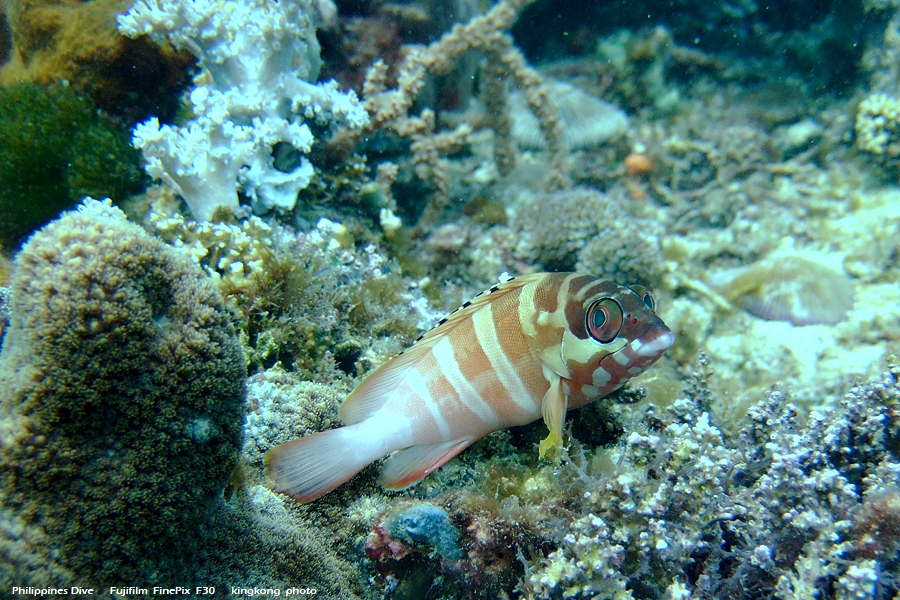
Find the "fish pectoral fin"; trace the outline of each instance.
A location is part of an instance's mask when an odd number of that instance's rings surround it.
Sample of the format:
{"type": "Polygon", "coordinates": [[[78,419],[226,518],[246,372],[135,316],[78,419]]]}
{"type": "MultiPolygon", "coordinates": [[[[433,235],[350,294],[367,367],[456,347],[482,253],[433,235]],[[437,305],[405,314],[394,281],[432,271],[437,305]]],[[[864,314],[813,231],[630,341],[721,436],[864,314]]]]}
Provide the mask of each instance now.
{"type": "Polygon", "coordinates": [[[461,452],[473,442],[473,438],[462,438],[430,445],[417,445],[396,452],[387,459],[380,474],[379,481],[383,487],[390,489],[403,489],[416,484],[426,476],[440,467],[461,452]]]}
{"type": "Polygon", "coordinates": [[[567,397],[564,391],[561,379],[557,376],[551,379],[550,387],[543,397],[541,408],[542,415],[545,423],[549,429],[549,435],[539,443],[539,457],[544,458],[550,450],[562,446],[562,439],[563,427],[567,410],[567,397]]]}

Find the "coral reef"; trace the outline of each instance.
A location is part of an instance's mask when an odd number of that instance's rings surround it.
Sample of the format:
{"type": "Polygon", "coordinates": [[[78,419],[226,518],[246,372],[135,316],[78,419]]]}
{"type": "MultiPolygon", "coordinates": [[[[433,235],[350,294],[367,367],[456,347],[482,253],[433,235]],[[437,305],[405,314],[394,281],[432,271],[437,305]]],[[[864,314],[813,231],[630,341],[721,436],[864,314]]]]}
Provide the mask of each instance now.
{"type": "MultiPolygon", "coordinates": [[[[70,211],[33,236],[18,255],[12,282],[11,316],[0,356],[0,450],[0,490],[6,523],[22,523],[47,554],[78,583],[116,583],[129,577],[136,581],[164,573],[173,578],[197,549],[197,539],[239,457],[246,371],[240,347],[219,293],[190,260],[126,221],[122,212],[107,203],[89,199],[76,211],[70,211]]],[[[12,577],[1,584],[66,585],[66,578],[54,570],[30,570],[28,557],[18,556],[12,577]]],[[[14,525],[4,536],[16,537],[14,525]]]]}
{"type": "MultiPolygon", "coordinates": [[[[62,310],[73,286],[23,288],[24,274],[9,280],[0,261],[0,594],[16,584],[97,583],[98,564],[117,577],[156,575],[285,589],[300,582],[330,597],[475,598],[890,598],[900,593],[900,477],[897,364],[871,383],[900,337],[900,195],[897,191],[900,4],[897,0],[630,3],[466,2],[140,0],[113,28],[113,0],[8,0],[3,13],[14,43],[3,76],[59,85],[0,89],[17,103],[0,107],[1,139],[3,249],[84,195],[109,196],[171,248],[142,239],[177,263],[167,278],[190,271],[202,288],[176,315],[235,330],[227,349],[237,371],[243,355],[252,372],[244,413],[229,399],[227,436],[197,412],[183,418],[177,407],[206,398],[210,386],[179,394],[165,358],[147,349],[175,320],[122,302],[118,329],[92,314],[77,349],[38,338],[23,346],[22,302],[62,310]],[[316,503],[299,506],[265,488],[260,457],[280,442],[340,425],[336,406],[361,378],[501,272],[528,273],[543,269],[578,269],[622,283],[650,283],[678,341],[653,373],[598,405],[571,414],[567,451],[553,460],[538,459],[541,424],[491,434],[412,490],[386,493],[376,485],[376,467],[316,503]],[[113,125],[78,93],[126,124],[156,116],[134,131],[150,168],[163,184],[125,205],[141,177],[113,125]],[[116,349],[130,343],[141,359],[101,362],[88,334],[116,349]],[[97,364],[121,382],[103,389],[84,378],[97,364]],[[142,328],[151,333],[128,343],[112,334],[142,328]],[[201,69],[189,94],[180,95],[195,60],[201,69]],[[72,365],[48,372],[50,359],[72,365]]],[[[93,206],[71,217],[93,215],[93,227],[126,226],[117,210],[93,206]]],[[[119,297],[95,285],[91,307],[115,306],[119,297]]],[[[48,254],[51,258],[84,244],[69,236],[48,254]]],[[[72,255],[72,273],[99,258],[72,255]]],[[[103,242],[116,247],[139,235],[133,232],[103,242]]]]}
{"type": "Polygon", "coordinates": [[[647,220],[629,216],[622,204],[605,194],[590,189],[574,188],[557,192],[530,197],[524,193],[513,226],[521,238],[516,250],[518,256],[541,265],[548,270],[577,270],[581,272],[601,274],[615,281],[659,285],[664,268],[658,238],[647,220]]]}
{"type": "MultiPolygon", "coordinates": [[[[288,589],[301,589],[311,596],[313,589],[318,596],[348,600],[370,596],[364,578],[356,564],[340,556],[333,548],[332,532],[323,526],[321,518],[297,512],[284,500],[262,485],[251,484],[235,494],[212,514],[209,528],[212,532],[202,542],[206,557],[190,565],[191,570],[186,582],[229,582],[224,590],[273,589],[284,595],[288,589]]],[[[231,597],[250,596],[236,591],[231,597]]]]}
{"type": "Polygon", "coordinates": [[[397,353],[424,328],[439,318],[425,304],[419,292],[401,277],[398,266],[371,244],[356,249],[351,231],[345,226],[322,218],[310,232],[298,233],[283,225],[270,226],[252,215],[236,223],[217,223],[189,221],[179,214],[151,213],[150,222],[156,234],[176,247],[184,248],[194,261],[202,266],[221,290],[238,327],[250,369],[267,368],[280,361],[286,369],[313,380],[335,383],[397,353]]]}
{"type": "MultiPolygon", "coordinates": [[[[441,494],[427,500],[395,500],[386,511],[382,508],[365,540],[365,552],[376,568],[384,590],[399,598],[414,597],[494,598],[512,594],[525,569],[519,558],[524,550],[552,544],[550,532],[554,527],[547,524],[547,506],[539,507],[530,503],[534,498],[522,493],[522,498],[530,505],[520,506],[518,497],[506,494],[508,489],[503,490],[502,499],[487,496],[477,491],[461,488],[455,492],[441,494]]],[[[522,474],[504,470],[507,481],[522,474]]],[[[491,469],[486,463],[481,468],[491,469]]]]}
{"type": "Polygon", "coordinates": [[[115,16],[128,5],[121,0],[96,0],[88,3],[75,0],[6,0],[1,5],[11,29],[12,46],[11,57],[0,69],[0,82],[8,86],[22,81],[44,86],[69,81],[80,94],[87,95],[107,112],[126,116],[130,120],[147,118],[150,111],[168,120],[174,113],[174,98],[187,82],[188,71],[193,66],[193,58],[188,52],[175,53],[171,47],[158,46],[144,41],[129,40],[116,31],[115,16]]]}
{"type": "Polygon", "coordinates": [[[899,422],[893,410],[900,391],[895,367],[879,381],[854,388],[836,408],[811,413],[802,425],[795,407],[782,392],[773,392],[749,411],[740,433],[727,436],[713,424],[692,395],[675,402],[665,411],[631,433],[623,447],[608,451],[607,465],[615,465],[611,473],[589,476],[592,464],[573,462],[571,467],[581,470],[580,516],[569,523],[556,551],[529,564],[524,586],[529,598],[608,597],[612,598],[743,597],[748,594],[786,598],[810,597],[837,588],[837,598],[862,596],[846,595],[856,586],[890,598],[897,591],[894,579],[871,576],[894,568],[897,546],[893,526],[898,461],[894,451],[899,422]]]}
{"type": "Polygon", "coordinates": [[[503,0],[486,13],[474,17],[464,24],[458,24],[428,46],[407,46],[405,56],[395,75],[396,87],[389,87],[388,65],[381,59],[368,71],[363,88],[364,105],[371,116],[369,124],[361,133],[376,130],[389,130],[409,139],[413,166],[419,179],[431,182],[434,190],[421,218],[421,225],[432,226],[452,195],[450,161],[442,155],[455,152],[470,142],[476,119],[463,119],[451,129],[436,132],[437,116],[432,108],[424,108],[416,117],[409,113],[425,84],[427,73],[441,75],[451,71],[466,53],[476,51],[487,56],[489,65],[483,78],[485,114],[483,122],[494,131],[493,160],[500,174],[509,174],[516,161],[508,112],[505,106],[506,82],[519,88],[529,108],[536,118],[552,164],[542,185],[550,190],[566,187],[569,183],[563,125],[550,89],[536,70],[529,66],[505,30],[511,26],[521,8],[532,0],[503,0]]]}
{"type": "Polygon", "coordinates": [[[224,12],[215,0],[188,3],[177,0],[141,0],[126,14],[118,18],[119,30],[130,38],[149,34],[160,40],[167,38],[177,47],[194,52],[202,71],[189,95],[192,118],[182,126],[164,125],[155,117],[137,126],[134,132],[134,145],[143,152],[149,174],[171,186],[184,198],[196,220],[209,220],[217,207],[237,209],[239,192],[247,196],[258,214],[277,208],[288,211],[295,207],[298,192],[308,185],[315,169],[306,157],[315,139],[311,127],[321,131],[339,127],[360,128],[369,122],[353,91],[340,93],[335,82],[314,84],[321,65],[315,31],[316,21],[321,19],[311,1],[283,2],[253,0],[232,5],[224,12]],[[276,159],[283,153],[292,158],[283,162],[276,159]]]}
{"type": "Polygon", "coordinates": [[[139,165],[139,156],[128,143],[126,134],[108,119],[96,113],[93,103],[88,99],[78,95],[69,87],[57,84],[44,89],[30,83],[0,88],[0,172],[3,194],[0,198],[0,211],[5,216],[0,221],[0,246],[11,248],[34,229],[55,217],[60,211],[87,196],[106,197],[119,201],[142,190],[144,176],[139,165]]]}

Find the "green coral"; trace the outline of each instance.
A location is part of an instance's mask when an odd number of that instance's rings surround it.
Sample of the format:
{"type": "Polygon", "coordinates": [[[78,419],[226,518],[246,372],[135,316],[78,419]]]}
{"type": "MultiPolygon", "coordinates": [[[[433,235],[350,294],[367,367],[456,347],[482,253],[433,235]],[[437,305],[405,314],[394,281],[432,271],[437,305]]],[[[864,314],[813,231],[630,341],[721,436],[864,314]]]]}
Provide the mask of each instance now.
{"type": "MultiPolygon", "coordinates": [[[[12,282],[11,318],[0,356],[0,502],[8,513],[6,522],[22,521],[29,528],[28,537],[46,540],[47,554],[80,582],[93,584],[187,575],[181,571],[201,540],[199,536],[237,462],[241,442],[246,371],[241,348],[218,290],[182,252],[175,251],[126,220],[121,210],[89,198],[79,210],[69,212],[31,237],[18,255],[12,282]]],[[[46,569],[23,566],[0,585],[48,582],[46,569]]],[[[0,538],[19,539],[15,530],[5,530],[0,538]]]]}
{"type": "Polygon", "coordinates": [[[130,145],[126,131],[96,111],[90,99],[78,96],[69,86],[55,85],[44,88],[30,84],[20,84],[9,88],[0,88],[0,182],[4,193],[0,198],[0,211],[5,216],[0,221],[0,245],[11,245],[85,196],[106,197],[118,201],[142,189],[144,179],[139,153],[130,145]]]}

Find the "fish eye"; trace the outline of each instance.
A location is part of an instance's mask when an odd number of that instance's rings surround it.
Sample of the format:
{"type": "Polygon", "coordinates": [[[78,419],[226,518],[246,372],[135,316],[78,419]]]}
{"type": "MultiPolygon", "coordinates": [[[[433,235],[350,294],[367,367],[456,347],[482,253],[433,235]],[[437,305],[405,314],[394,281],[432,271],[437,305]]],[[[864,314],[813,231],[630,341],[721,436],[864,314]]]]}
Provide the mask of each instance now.
{"type": "Polygon", "coordinates": [[[631,285],[630,289],[636,293],[640,297],[647,308],[655,313],[657,308],[657,304],[655,298],[647,288],[639,285],[631,285]]]}
{"type": "Polygon", "coordinates": [[[623,312],[621,306],[614,300],[610,298],[603,298],[591,304],[586,313],[586,329],[590,336],[601,343],[608,343],[613,341],[618,335],[623,323],[623,312]]]}

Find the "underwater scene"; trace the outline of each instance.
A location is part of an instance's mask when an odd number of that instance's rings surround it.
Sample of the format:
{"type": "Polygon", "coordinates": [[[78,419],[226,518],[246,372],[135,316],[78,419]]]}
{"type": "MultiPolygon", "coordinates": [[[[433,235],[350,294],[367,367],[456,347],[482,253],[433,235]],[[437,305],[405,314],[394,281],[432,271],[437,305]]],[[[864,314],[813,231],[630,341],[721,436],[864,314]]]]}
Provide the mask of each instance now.
{"type": "Polygon", "coordinates": [[[0,0],[0,598],[323,598],[339,600],[689,600],[890,600],[900,593],[900,0],[598,0],[0,0]]]}

